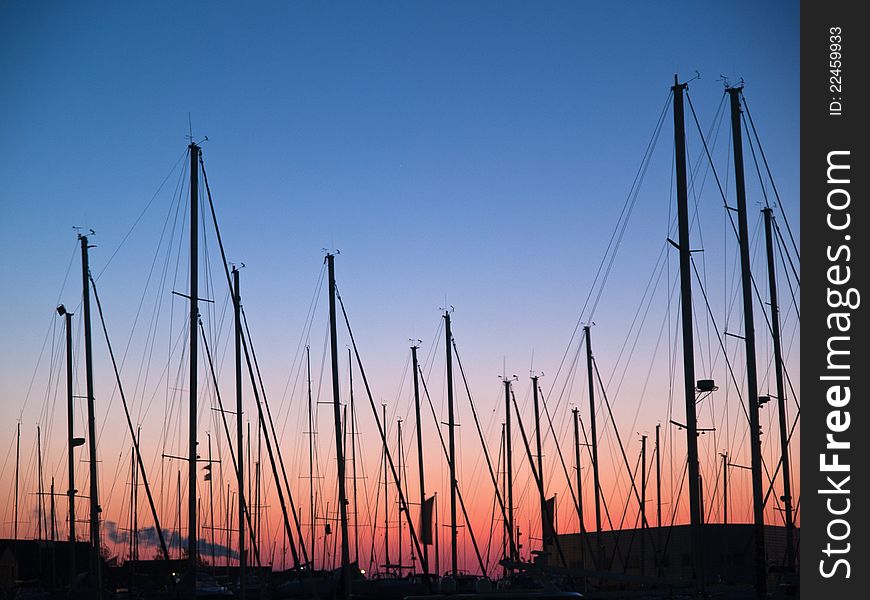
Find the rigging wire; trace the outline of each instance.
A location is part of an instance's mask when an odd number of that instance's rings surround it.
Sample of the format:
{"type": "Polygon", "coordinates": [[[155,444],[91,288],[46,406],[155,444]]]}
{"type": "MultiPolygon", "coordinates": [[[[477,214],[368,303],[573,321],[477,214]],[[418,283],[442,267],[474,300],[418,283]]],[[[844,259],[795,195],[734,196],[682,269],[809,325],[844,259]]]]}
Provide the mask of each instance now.
{"type": "Polygon", "coordinates": [[[800,262],[800,253],[791,230],[785,211],[782,210],[782,202],[777,189],[767,160],[762,146],[744,94],[741,91],[741,95],[748,119],[759,148],[763,163],[765,166],[770,182],[784,219],[788,233],[797,258],[800,262]]]}
{"type": "Polygon", "coordinates": [[[615,227],[596,272],[577,321],[571,335],[550,388],[552,392],[563,368],[571,347],[579,329],[584,320],[584,315],[591,299],[606,263],[608,264],[592,309],[589,315],[585,320],[590,321],[594,313],[594,308],[597,304],[619,247],[619,242],[616,241],[617,237],[621,241],[628,220],[635,205],[639,190],[661,131],[673,93],[670,89],[668,95],[661,110],[652,135],[645,150],[638,170],[631,185],[615,227]],[[609,256],[613,248],[613,256],[609,256]]]}

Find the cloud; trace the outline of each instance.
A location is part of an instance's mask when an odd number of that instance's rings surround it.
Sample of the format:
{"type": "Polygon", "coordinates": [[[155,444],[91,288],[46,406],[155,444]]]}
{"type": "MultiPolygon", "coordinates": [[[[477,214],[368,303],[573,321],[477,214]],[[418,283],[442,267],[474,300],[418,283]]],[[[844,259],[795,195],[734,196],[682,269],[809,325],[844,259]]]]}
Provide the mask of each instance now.
{"type": "MultiPolygon", "coordinates": [[[[218,543],[212,545],[210,541],[199,537],[198,542],[199,553],[203,556],[219,558],[226,557],[228,552],[231,559],[238,559],[238,551],[218,543]]],[[[137,530],[140,548],[149,548],[159,549],[160,545],[156,527],[151,526],[137,530]]],[[[129,544],[129,532],[119,530],[116,522],[106,520],[104,530],[109,540],[117,544],[129,544]]],[[[168,547],[186,546],[188,538],[176,530],[164,530],[163,531],[165,541],[168,547]]]]}

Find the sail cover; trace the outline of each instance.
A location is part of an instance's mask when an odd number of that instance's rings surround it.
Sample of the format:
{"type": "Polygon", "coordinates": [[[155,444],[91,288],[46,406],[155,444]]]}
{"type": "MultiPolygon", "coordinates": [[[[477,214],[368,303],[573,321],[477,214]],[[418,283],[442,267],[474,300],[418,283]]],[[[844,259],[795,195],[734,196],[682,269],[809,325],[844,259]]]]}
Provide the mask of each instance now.
{"type": "Polygon", "coordinates": [[[425,499],[421,508],[421,522],[420,526],[421,532],[421,540],[424,545],[429,545],[433,544],[433,532],[434,496],[425,499]]]}

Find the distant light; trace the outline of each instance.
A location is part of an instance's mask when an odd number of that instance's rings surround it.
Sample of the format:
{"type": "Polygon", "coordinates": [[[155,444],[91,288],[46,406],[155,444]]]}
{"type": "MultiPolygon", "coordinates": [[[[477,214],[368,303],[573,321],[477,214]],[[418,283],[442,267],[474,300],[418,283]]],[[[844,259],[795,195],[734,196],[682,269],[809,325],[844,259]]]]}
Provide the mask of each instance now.
{"type": "Polygon", "coordinates": [[[66,310],[64,304],[59,304],[56,309],[59,315],[61,316],[65,315],[67,311],[66,310]]]}
{"type": "Polygon", "coordinates": [[[367,574],[366,573],[366,570],[364,569],[360,569],[360,573],[363,575],[367,574]]]}

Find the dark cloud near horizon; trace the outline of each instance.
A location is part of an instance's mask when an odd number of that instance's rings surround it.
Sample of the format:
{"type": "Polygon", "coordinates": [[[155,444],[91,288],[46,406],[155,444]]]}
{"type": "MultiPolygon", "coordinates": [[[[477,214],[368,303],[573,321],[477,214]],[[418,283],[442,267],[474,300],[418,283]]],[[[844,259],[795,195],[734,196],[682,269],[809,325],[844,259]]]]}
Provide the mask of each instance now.
{"type": "MultiPolygon", "coordinates": [[[[217,559],[225,557],[229,554],[230,559],[238,559],[238,551],[218,543],[213,544],[206,539],[198,538],[199,553],[204,556],[211,556],[217,559]]],[[[152,548],[159,551],[160,545],[156,527],[151,526],[137,530],[140,548],[152,548]]],[[[106,520],[104,530],[108,539],[117,544],[129,544],[130,538],[129,531],[119,529],[116,522],[106,520]]],[[[163,531],[166,543],[169,548],[182,547],[186,546],[188,538],[176,530],[164,530],[163,531]]]]}

